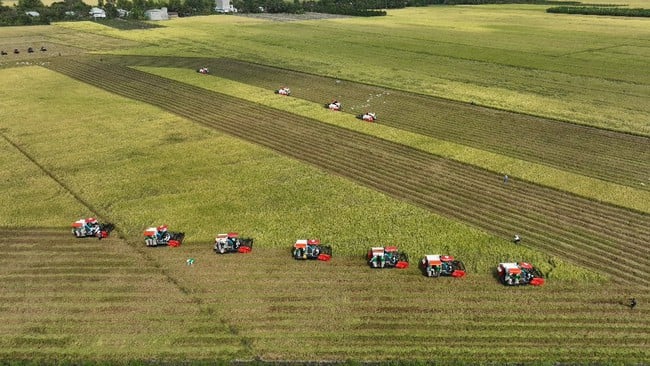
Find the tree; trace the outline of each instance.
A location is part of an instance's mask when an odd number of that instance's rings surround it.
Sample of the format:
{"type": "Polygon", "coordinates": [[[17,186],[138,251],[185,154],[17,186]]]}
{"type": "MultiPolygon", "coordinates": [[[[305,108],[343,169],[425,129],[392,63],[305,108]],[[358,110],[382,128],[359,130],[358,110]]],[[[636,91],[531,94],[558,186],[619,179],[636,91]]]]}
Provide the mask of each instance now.
{"type": "Polygon", "coordinates": [[[117,9],[114,2],[112,1],[107,1],[104,7],[104,9],[106,12],[106,16],[109,18],[117,18],[119,14],[118,13],[117,9]]]}
{"type": "Polygon", "coordinates": [[[182,1],[180,0],[168,0],[168,4],[167,5],[168,11],[175,12],[180,12],[182,8],[182,1]]]}
{"type": "Polygon", "coordinates": [[[132,2],[129,0],[117,0],[116,3],[116,5],[118,9],[131,10],[133,6],[132,2]]]}
{"type": "Polygon", "coordinates": [[[207,14],[211,13],[214,6],[214,0],[185,0],[185,6],[190,13],[194,15],[195,14],[207,14]]]}
{"type": "Polygon", "coordinates": [[[18,10],[24,11],[28,10],[32,10],[39,9],[44,7],[44,5],[41,0],[18,0],[17,6],[18,10]]]}

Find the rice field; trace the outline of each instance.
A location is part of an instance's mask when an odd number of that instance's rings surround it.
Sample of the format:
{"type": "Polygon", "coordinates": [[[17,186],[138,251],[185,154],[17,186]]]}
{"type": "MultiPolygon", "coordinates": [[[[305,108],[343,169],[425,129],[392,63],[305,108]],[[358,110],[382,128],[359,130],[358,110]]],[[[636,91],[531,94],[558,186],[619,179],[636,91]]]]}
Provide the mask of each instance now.
{"type": "Polygon", "coordinates": [[[562,21],[537,6],[502,6],[413,8],[391,12],[385,18],[282,22],[231,16],[197,17],[170,22],[166,29],[119,31],[88,23],[59,24],[46,28],[0,29],[0,47],[46,43],[49,53],[0,59],[0,166],[3,203],[0,213],[0,361],[18,363],[281,363],[285,362],[490,364],[499,363],[645,364],[650,359],[648,302],[650,218],[648,211],[648,81],[644,71],[648,36],[644,21],[575,17],[562,21]],[[537,264],[547,276],[544,287],[507,288],[499,283],[494,272],[497,262],[522,260],[537,264]],[[416,265],[421,255],[452,254],[469,267],[463,279],[422,277],[416,265]],[[374,245],[397,245],[411,255],[411,266],[404,270],[371,270],[364,261],[365,250],[374,245]],[[292,260],[289,250],[295,239],[316,237],[335,248],[332,262],[305,262],[292,260]],[[211,249],[215,234],[232,230],[256,239],[251,254],[216,255],[211,249]],[[117,224],[117,230],[105,240],[73,238],[69,224],[87,215],[117,224]],[[181,248],[145,248],[141,230],[164,223],[187,236],[181,248]],[[365,124],[354,117],[367,107],[380,112],[377,124],[365,124]],[[336,97],[344,102],[343,112],[329,112],[321,105],[336,97]],[[293,88],[290,99],[272,93],[282,84],[293,88]],[[198,75],[195,69],[208,65],[211,75],[198,75]],[[510,242],[516,232],[523,237],[522,246],[510,242]]]}

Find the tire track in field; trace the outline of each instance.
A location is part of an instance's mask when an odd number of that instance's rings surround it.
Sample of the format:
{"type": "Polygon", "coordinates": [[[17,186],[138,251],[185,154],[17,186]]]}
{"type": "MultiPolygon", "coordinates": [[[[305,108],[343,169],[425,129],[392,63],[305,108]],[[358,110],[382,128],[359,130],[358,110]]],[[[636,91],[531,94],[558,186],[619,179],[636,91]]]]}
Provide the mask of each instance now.
{"type": "MultiPolygon", "coordinates": [[[[41,164],[26,150],[12,140],[0,129],[0,135],[4,140],[18,151],[44,174],[51,179],[96,217],[100,219],[100,221],[111,222],[110,218],[100,214],[96,207],[84,199],[53,173],[41,164]]],[[[154,259],[148,251],[134,245],[129,245],[145,260],[153,267],[156,268],[169,284],[179,291],[182,295],[193,299],[196,303],[200,304],[200,299],[190,293],[192,292],[186,286],[182,284],[154,259]]],[[[245,336],[241,336],[235,327],[226,323],[225,318],[219,318],[220,322],[228,327],[230,334],[238,339],[242,347],[252,355],[254,354],[251,343],[245,336]]],[[[119,236],[121,240],[127,241],[119,232],[119,227],[112,231],[119,236]]],[[[49,237],[49,233],[44,235],[49,237]]]]}
{"type": "MultiPolygon", "coordinates": [[[[391,354],[395,348],[408,358],[430,359],[432,344],[440,356],[438,362],[471,362],[476,359],[510,362],[524,358],[550,359],[561,357],[567,362],[594,356],[597,363],[612,353],[627,361],[643,360],[649,349],[645,339],[650,319],[644,307],[631,311],[621,301],[639,288],[589,284],[576,288],[570,285],[543,289],[505,288],[494,279],[468,277],[462,280],[424,278],[413,268],[399,272],[370,270],[360,258],[340,258],[325,265],[293,261],[284,249],[262,249],[251,257],[211,256],[208,280],[190,281],[187,285],[209,310],[229,309],[228,323],[237,327],[230,330],[247,336],[256,352],[255,360],[290,364],[295,358],[308,360],[333,359],[339,353],[348,359],[371,360],[391,354]],[[219,277],[218,286],[214,286],[213,274],[233,274],[219,277]],[[590,348],[600,350],[596,357],[590,348]]],[[[166,298],[168,284],[141,292],[133,283],[160,282],[157,268],[139,263],[136,255],[120,250],[125,244],[109,238],[110,249],[86,256],[92,267],[78,260],[88,249],[76,239],[58,230],[32,228],[34,232],[0,228],[0,246],[5,249],[4,265],[10,261],[20,263],[3,276],[4,284],[19,282],[30,292],[27,299],[23,293],[0,292],[0,302],[13,310],[0,313],[5,334],[22,327],[24,319],[58,319],[56,330],[40,336],[50,340],[80,334],[75,320],[84,312],[83,322],[90,325],[99,335],[131,333],[133,324],[128,322],[108,322],[105,310],[123,313],[143,311],[142,304],[151,304],[151,298],[166,298]],[[125,280],[114,286],[93,280],[80,293],[78,286],[82,276],[96,278],[119,276],[125,280]],[[57,253],[45,268],[34,257],[57,253]],[[77,268],[78,275],[57,276],[47,271],[54,268],[66,274],[72,268],[77,268]],[[140,271],[137,276],[111,265],[126,260],[124,267],[140,271]],[[101,274],[86,271],[96,266],[104,268],[101,274]],[[99,299],[112,298],[110,305],[99,299]],[[23,245],[36,242],[49,245],[23,245]]],[[[174,347],[169,356],[177,355],[188,362],[199,346],[203,353],[237,344],[223,332],[213,332],[219,319],[190,312],[184,322],[186,330],[166,339],[174,347]]],[[[157,338],[129,356],[136,359],[161,346],[157,338]]],[[[41,350],[43,357],[55,357],[66,347],[80,347],[71,341],[58,347],[41,350]]],[[[28,352],[8,340],[22,338],[13,334],[7,341],[10,353],[28,352]]],[[[162,311],[170,322],[179,322],[173,311],[162,311]]],[[[162,259],[163,265],[177,261],[173,255],[162,259]]],[[[648,304],[648,295],[637,296],[640,304],[648,304]]]]}
{"type": "MultiPolygon", "coordinates": [[[[234,335],[218,312],[207,314],[201,312],[201,298],[194,294],[188,297],[189,291],[179,291],[175,282],[168,281],[169,273],[161,270],[161,265],[142,254],[147,251],[142,243],[137,251],[126,240],[112,235],[99,242],[93,238],[75,238],[67,228],[0,228],[0,247],[4,255],[0,258],[0,328],[0,357],[13,357],[24,353],[36,358],[33,352],[41,343],[29,342],[23,345],[23,339],[37,336],[47,341],[66,340],[57,347],[44,350],[53,359],[98,342],[109,345],[115,333],[133,342],[138,336],[156,340],[146,345],[154,347],[169,343],[173,347],[193,347],[193,338],[214,337],[214,343],[232,349],[232,355],[252,357],[241,336],[234,335]],[[42,328],[34,334],[25,324],[39,323],[42,328]],[[202,330],[206,320],[212,323],[212,327],[202,330]],[[140,328],[137,334],[132,333],[134,328],[140,328]]],[[[137,349],[145,354],[153,350],[137,349]]]]}
{"type": "Polygon", "coordinates": [[[333,97],[343,101],[345,113],[361,113],[365,104],[377,112],[380,117],[377,122],[396,128],[489,151],[519,159],[529,161],[643,190],[650,190],[650,138],[504,111],[422,95],[304,73],[234,60],[174,57],[108,56],[106,60],[128,66],[136,65],[196,68],[200,65],[208,65],[213,75],[274,90],[281,85],[290,85],[296,97],[323,104],[333,97]],[[357,106],[357,111],[350,110],[350,106],[357,106]]]}
{"type": "Polygon", "coordinates": [[[152,104],[176,114],[314,165],[395,197],[424,207],[432,211],[473,225],[498,236],[509,237],[516,232],[523,233],[528,245],[569,259],[613,276],[615,281],[650,285],[650,276],[647,270],[650,260],[647,245],[650,234],[650,216],[645,214],[591,201],[569,194],[524,182],[516,182],[511,189],[505,189],[493,173],[422,152],[415,149],[224,95],[116,65],[92,62],[59,61],[50,63],[49,68],[113,93],[152,104]]]}

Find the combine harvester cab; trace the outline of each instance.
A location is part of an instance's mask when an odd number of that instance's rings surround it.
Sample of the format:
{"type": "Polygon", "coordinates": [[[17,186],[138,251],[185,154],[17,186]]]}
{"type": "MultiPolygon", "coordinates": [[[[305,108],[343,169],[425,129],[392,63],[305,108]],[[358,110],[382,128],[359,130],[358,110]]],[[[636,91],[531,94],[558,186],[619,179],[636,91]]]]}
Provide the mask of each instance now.
{"type": "Polygon", "coordinates": [[[360,119],[367,122],[375,122],[377,119],[376,114],[372,112],[366,112],[368,113],[361,114],[356,116],[356,118],[360,119]]]}
{"type": "Polygon", "coordinates": [[[215,240],[214,249],[215,253],[219,254],[232,253],[251,253],[254,240],[253,238],[240,238],[238,233],[234,232],[231,232],[226,234],[218,234],[215,240]]]}
{"type": "Polygon", "coordinates": [[[96,237],[100,240],[109,236],[110,232],[114,229],[114,225],[110,223],[103,224],[99,223],[96,219],[91,217],[92,218],[81,219],[76,221],[72,223],[72,233],[75,237],[79,238],[88,237],[96,237]]]}
{"type": "Polygon", "coordinates": [[[432,277],[449,276],[458,278],[460,277],[464,277],[466,273],[463,261],[455,260],[453,256],[445,255],[424,255],[426,256],[420,260],[420,268],[423,274],[428,277],[432,277]]]}
{"type": "Polygon", "coordinates": [[[333,111],[340,111],[342,107],[342,105],[341,103],[337,101],[333,101],[333,102],[325,104],[325,108],[326,108],[333,111]]]}
{"type": "Polygon", "coordinates": [[[299,260],[316,259],[322,261],[327,261],[331,260],[332,254],[332,250],[331,246],[325,245],[321,245],[320,240],[316,239],[299,239],[294,243],[292,251],[294,259],[299,260]]]}
{"type": "Polygon", "coordinates": [[[177,247],[181,245],[185,235],[183,232],[174,232],[168,231],[168,225],[161,225],[157,227],[151,227],[147,228],[144,232],[145,242],[146,246],[151,247],[164,246],[177,247]]]}
{"type": "Polygon", "coordinates": [[[282,87],[276,90],[275,89],[275,94],[277,94],[285,96],[290,96],[291,94],[291,90],[287,87],[282,87]]]}
{"type": "Polygon", "coordinates": [[[368,263],[371,268],[393,268],[404,269],[409,267],[409,261],[408,254],[404,252],[400,252],[396,246],[389,246],[385,247],[373,247],[368,250],[367,257],[368,263]]]}
{"type": "Polygon", "coordinates": [[[527,285],[540,286],[544,284],[544,279],[542,273],[535,267],[531,263],[523,262],[518,263],[514,262],[508,263],[500,263],[497,268],[497,273],[500,280],[503,284],[508,286],[527,285]]]}

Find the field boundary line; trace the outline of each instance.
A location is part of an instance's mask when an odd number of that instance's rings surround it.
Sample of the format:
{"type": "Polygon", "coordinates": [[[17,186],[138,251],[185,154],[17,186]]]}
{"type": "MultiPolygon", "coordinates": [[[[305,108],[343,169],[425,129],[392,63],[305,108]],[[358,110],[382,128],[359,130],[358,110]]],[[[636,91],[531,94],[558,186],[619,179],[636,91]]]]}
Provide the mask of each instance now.
{"type": "MultiPolygon", "coordinates": [[[[118,227],[113,231],[118,234],[118,238],[124,242],[147,261],[155,268],[159,270],[162,276],[184,296],[187,296],[193,304],[200,306],[203,302],[201,298],[191,295],[192,291],[185,286],[177,279],[170,275],[168,271],[146,251],[136,245],[134,241],[130,240],[122,234],[118,227]]],[[[30,153],[8,137],[4,131],[0,130],[0,136],[24,156],[42,172],[55,182],[76,200],[89,210],[96,217],[110,221],[108,217],[101,215],[95,207],[84,199],[50,171],[37,161],[30,153]]],[[[227,328],[229,333],[238,339],[243,348],[247,350],[251,355],[255,355],[251,341],[247,338],[240,335],[238,330],[221,316],[219,316],[219,322],[227,328]]]]}

